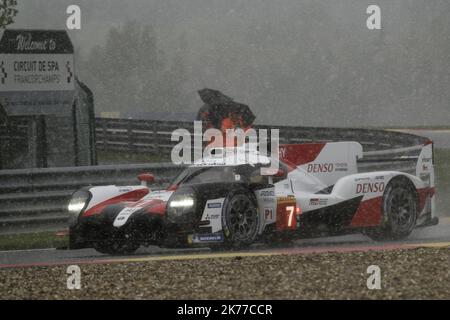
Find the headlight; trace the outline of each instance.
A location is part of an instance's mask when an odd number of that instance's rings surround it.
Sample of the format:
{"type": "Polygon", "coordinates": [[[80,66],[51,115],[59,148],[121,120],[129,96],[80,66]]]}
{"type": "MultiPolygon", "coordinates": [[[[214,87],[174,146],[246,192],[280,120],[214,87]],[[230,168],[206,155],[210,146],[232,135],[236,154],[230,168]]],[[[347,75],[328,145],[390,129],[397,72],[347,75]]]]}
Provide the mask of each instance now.
{"type": "Polygon", "coordinates": [[[195,206],[196,202],[195,197],[193,190],[189,189],[176,190],[169,200],[167,208],[167,215],[169,220],[173,222],[188,222],[192,212],[192,215],[195,211],[195,206]]]}
{"type": "Polygon", "coordinates": [[[194,199],[191,197],[184,197],[180,198],[180,196],[178,199],[171,201],[170,206],[172,208],[189,208],[193,207],[194,203],[194,199]]]}
{"type": "Polygon", "coordinates": [[[70,200],[68,205],[69,219],[69,225],[72,226],[76,224],[78,220],[78,218],[80,214],[85,207],[90,197],[90,193],[86,191],[78,191],[73,194],[71,199],[70,200]]]}

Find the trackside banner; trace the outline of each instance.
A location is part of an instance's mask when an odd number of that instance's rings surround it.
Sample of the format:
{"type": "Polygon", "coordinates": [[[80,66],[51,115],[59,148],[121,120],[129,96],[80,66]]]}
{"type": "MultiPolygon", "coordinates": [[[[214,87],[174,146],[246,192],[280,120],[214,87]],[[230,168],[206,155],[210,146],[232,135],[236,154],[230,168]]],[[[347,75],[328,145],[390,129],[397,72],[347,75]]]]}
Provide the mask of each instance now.
{"type": "Polygon", "coordinates": [[[0,91],[49,91],[74,90],[73,55],[63,54],[47,55],[43,54],[0,54],[0,91]]]}
{"type": "Polygon", "coordinates": [[[74,67],[73,46],[66,31],[20,30],[6,30],[0,42],[0,102],[5,108],[9,115],[24,115],[66,113],[71,105],[75,88],[75,74],[74,67]]]}

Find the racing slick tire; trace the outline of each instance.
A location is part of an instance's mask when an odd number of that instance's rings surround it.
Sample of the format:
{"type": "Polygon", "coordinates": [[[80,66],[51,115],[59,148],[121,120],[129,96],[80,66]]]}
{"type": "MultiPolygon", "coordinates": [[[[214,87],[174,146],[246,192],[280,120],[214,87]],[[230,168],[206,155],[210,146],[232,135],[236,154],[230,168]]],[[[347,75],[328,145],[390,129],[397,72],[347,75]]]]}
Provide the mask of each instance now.
{"type": "Polygon", "coordinates": [[[121,255],[132,254],[141,246],[136,242],[129,241],[125,239],[120,240],[108,241],[102,241],[94,243],[94,249],[99,252],[104,254],[117,255],[121,255]]]}
{"type": "Polygon", "coordinates": [[[372,239],[377,241],[388,240],[398,240],[409,236],[415,227],[418,215],[418,197],[414,186],[408,178],[401,176],[393,179],[387,186],[383,195],[382,205],[383,221],[381,226],[371,229],[366,230],[364,233],[372,239]]]}
{"type": "Polygon", "coordinates": [[[223,215],[224,231],[225,237],[223,247],[228,248],[241,248],[251,245],[257,239],[260,219],[256,204],[256,200],[251,191],[243,190],[239,190],[229,194],[225,199],[223,215]]]}

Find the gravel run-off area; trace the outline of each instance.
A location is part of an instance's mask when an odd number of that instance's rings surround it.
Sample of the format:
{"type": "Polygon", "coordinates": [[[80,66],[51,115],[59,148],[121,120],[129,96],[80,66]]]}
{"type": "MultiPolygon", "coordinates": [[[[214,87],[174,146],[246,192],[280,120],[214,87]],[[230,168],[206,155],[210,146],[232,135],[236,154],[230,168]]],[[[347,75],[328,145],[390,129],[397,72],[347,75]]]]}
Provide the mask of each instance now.
{"type": "Polygon", "coordinates": [[[433,249],[429,248],[416,249],[336,253],[274,255],[270,256],[193,259],[81,265],[81,290],[67,290],[67,279],[66,266],[10,268],[0,269],[0,298],[5,299],[450,299],[450,248],[433,249]],[[371,265],[378,265],[381,271],[381,290],[368,290],[367,285],[368,274],[366,269],[371,265]]]}

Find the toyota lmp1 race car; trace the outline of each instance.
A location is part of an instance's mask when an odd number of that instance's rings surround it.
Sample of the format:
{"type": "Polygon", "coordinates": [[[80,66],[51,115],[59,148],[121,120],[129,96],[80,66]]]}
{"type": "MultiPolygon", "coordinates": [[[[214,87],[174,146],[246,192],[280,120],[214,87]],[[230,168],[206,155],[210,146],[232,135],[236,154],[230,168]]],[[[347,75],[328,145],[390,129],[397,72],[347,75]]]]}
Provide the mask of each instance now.
{"type": "Polygon", "coordinates": [[[258,241],[289,241],[300,238],[360,232],[376,240],[405,238],[415,227],[438,224],[438,219],[433,215],[435,191],[431,141],[420,147],[414,174],[397,171],[358,172],[358,162],[363,157],[362,146],[356,142],[331,142],[281,145],[279,149],[279,167],[269,175],[261,173],[261,168],[267,167],[272,159],[248,150],[244,160],[228,162],[226,157],[218,158],[214,155],[188,167],[164,190],[152,190],[145,184],[154,180],[152,174],[143,174],[138,177],[144,184],[136,186],[99,186],[82,188],[74,193],[69,204],[69,233],[71,249],[91,247],[102,253],[115,254],[124,254],[133,252],[140,246],[182,247],[200,245],[218,248],[243,247],[258,241]]]}

